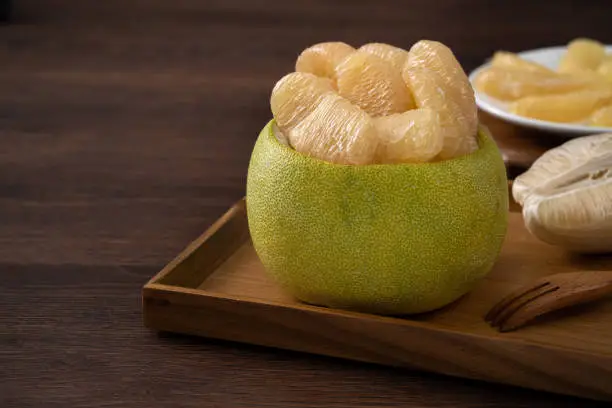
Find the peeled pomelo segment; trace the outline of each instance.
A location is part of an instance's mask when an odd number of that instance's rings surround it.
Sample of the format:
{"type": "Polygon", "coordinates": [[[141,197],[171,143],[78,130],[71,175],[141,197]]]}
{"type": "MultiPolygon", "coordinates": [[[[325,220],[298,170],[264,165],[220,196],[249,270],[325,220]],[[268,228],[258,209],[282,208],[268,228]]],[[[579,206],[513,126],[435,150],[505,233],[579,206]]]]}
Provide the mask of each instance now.
{"type": "Polygon", "coordinates": [[[374,123],[378,132],[379,142],[377,157],[377,163],[389,163],[426,162],[431,160],[441,152],[444,140],[439,114],[433,110],[425,108],[411,110],[401,113],[375,118],[374,123]]]}
{"type": "Polygon", "coordinates": [[[377,56],[392,64],[394,68],[400,73],[408,57],[408,52],[404,49],[387,44],[383,43],[368,43],[359,48],[358,51],[363,51],[377,56]]]}
{"type": "Polygon", "coordinates": [[[336,66],[350,54],[356,50],[353,47],[343,42],[322,42],[314,45],[306,49],[298,56],[295,67],[296,72],[307,72],[321,77],[334,78],[336,66]]]}
{"type": "Polygon", "coordinates": [[[443,87],[448,98],[453,99],[458,106],[466,121],[470,122],[472,127],[469,131],[475,134],[477,125],[477,107],[475,101],[474,91],[465,72],[450,48],[440,42],[428,40],[421,40],[414,44],[410,49],[408,59],[404,69],[424,68],[435,73],[443,87]]]}
{"type": "Polygon", "coordinates": [[[602,89],[612,89],[612,85],[609,79],[602,75],[597,71],[588,70],[584,70],[565,74],[584,81],[588,83],[588,88],[591,88],[595,90],[602,89]]]}
{"type": "Polygon", "coordinates": [[[599,74],[602,78],[608,82],[612,83],[612,59],[605,59],[599,66],[597,70],[597,74],[599,74]]]}
{"type": "Polygon", "coordinates": [[[444,140],[442,149],[439,154],[439,159],[445,160],[473,152],[478,149],[476,135],[478,122],[476,115],[465,115],[465,111],[471,110],[462,105],[467,103],[450,90],[446,82],[434,71],[423,68],[414,68],[408,69],[407,65],[403,71],[404,79],[411,89],[418,107],[436,111],[439,115],[442,135],[444,140]]]}
{"type": "Polygon", "coordinates": [[[568,73],[577,72],[587,70],[595,70],[603,60],[605,55],[605,48],[600,42],[585,38],[579,38],[572,41],[568,45],[567,50],[559,62],[558,71],[568,73]]]}
{"type": "Polygon", "coordinates": [[[272,91],[270,100],[271,110],[278,126],[283,132],[287,132],[294,127],[309,114],[313,111],[324,95],[334,91],[331,81],[326,78],[321,78],[309,73],[298,72],[294,72],[286,75],[277,82],[272,91]]]}
{"type": "Polygon", "coordinates": [[[589,123],[594,126],[608,126],[612,127],[612,105],[609,105],[594,111],[590,118],[589,123]]]}
{"type": "Polygon", "coordinates": [[[377,149],[378,141],[376,130],[371,117],[365,112],[338,94],[328,92],[318,103],[314,110],[295,127],[288,132],[286,136],[291,146],[300,153],[333,163],[363,165],[373,163],[377,149]]]}
{"type": "Polygon", "coordinates": [[[480,72],[476,77],[474,82],[476,89],[492,97],[505,101],[513,101],[528,96],[559,94],[584,89],[595,86],[591,80],[573,75],[564,75],[556,73],[548,73],[532,72],[496,67],[490,67],[480,72]]]}
{"type": "Polygon", "coordinates": [[[608,91],[578,91],[559,95],[535,96],[522,98],[516,101],[511,105],[510,110],[514,113],[519,115],[541,120],[565,123],[584,120],[596,110],[612,102],[612,92],[608,91]]]}
{"type": "Polygon", "coordinates": [[[491,66],[509,69],[514,69],[531,72],[552,73],[552,70],[542,65],[522,58],[516,54],[505,51],[496,51],[491,62],[491,66]]]}
{"type": "Polygon", "coordinates": [[[348,56],[341,64],[336,67],[336,77],[338,93],[368,113],[373,116],[382,116],[406,111],[415,107],[410,91],[402,79],[400,72],[395,69],[392,64],[377,56],[363,51],[356,51],[348,56]]]}
{"type": "Polygon", "coordinates": [[[572,77],[587,83],[589,88],[600,89],[612,89],[612,63],[605,60],[605,59],[594,69],[576,69],[570,72],[565,72],[560,74],[568,77],[572,77]]]}

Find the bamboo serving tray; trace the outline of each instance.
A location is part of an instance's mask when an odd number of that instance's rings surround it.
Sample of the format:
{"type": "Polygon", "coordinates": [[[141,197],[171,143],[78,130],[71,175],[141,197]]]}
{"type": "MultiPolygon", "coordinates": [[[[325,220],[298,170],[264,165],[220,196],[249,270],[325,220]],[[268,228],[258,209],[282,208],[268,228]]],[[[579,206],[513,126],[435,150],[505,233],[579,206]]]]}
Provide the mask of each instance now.
{"type": "Polygon", "coordinates": [[[538,277],[555,273],[583,270],[612,269],[612,256],[577,256],[538,241],[528,233],[514,203],[511,208],[508,233],[501,253],[494,269],[473,291],[456,302],[438,311],[404,318],[386,317],[305,305],[286,294],[266,276],[251,243],[247,221],[245,203],[242,199],[143,287],[144,325],[153,329],[249,343],[387,365],[408,367],[462,377],[507,384],[599,400],[612,401],[612,299],[598,302],[553,314],[515,332],[499,333],[484,322],[483,315],[509,291],[538,277]]]}

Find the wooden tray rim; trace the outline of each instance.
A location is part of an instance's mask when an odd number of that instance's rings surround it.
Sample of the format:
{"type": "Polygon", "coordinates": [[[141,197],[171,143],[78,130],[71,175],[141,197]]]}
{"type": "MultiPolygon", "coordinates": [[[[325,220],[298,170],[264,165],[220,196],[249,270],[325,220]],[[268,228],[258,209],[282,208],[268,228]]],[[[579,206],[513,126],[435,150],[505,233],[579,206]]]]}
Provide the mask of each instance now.
{"type": "MultiPolygon", "coordinates": [[[[299,302],[289,303],[241,294],[237,295],[204,289],[200,286],[225,262],[250,240],[246,215],[246,199],[242,197],[146,283],[142,289],[142,306],[145,326],[157,330],[175,332],[319,355],[383,365],[407,367],[457,377],[504,384],[596,400],[612,401],[612,389],[607,389],[607,380],[612,364],[612,351],[593,351],[531,339],[516,337],[511,333],[486,332],[476,333],[452,327],[439,326],[434,322],[412,319],[408,316],[388,316],[322,307],[299,302]],[[304,316],[308,325],[317,324],[331,325],[333,336],[324,340],[322,345],[275,337],[278,326],[276,319],[295,321],[304,316]],[[352,346],[346,351],[342,351],[343,340],[336,341],[334,336],[347,330],[359,335],[359,323],[371,331],[385,333],[382,338],[366,336],[363,344],[387,344],[385,339],[399,339],[388,344],[404,353],[399,361],[389,361],[384,353],[368,352],[364,355],[352,346]],[[429,356],[427,346],[413,340],[422,336],[427,344],[457,344],[460,350],[485,351],[478,359],[485,368],[470,368],[462,356],[455,362],[451,357],[447,363],[438,363],[445,354],[429,356]],[[224,311],[226,318],[245,317],[245,311],[255,319],[254,328],[264,331],[240,330],[224,329],[216,316],[218,310],[224,311]],[[193,313],[203,319],[200,326],[193,323],[177,323],[184,313],[193,313]],[[593,369],[594,375],[604,374],[592,385],[577,372],[593,369]],[[556,376],[554,366],[573,367],[567,374],[556,376]],[[225,237],[237,238],[229,244],[219,246],[225,237]],[[486,368],[491,364],[506,366],[505,362],[511,362],[507,368],[486,368]],[[190,273],[194,268],[202,272],[195,275],[190,273]],[[195,255],[202,248],[207,253],[195,255]],[[538,363],[529,364],[533,356],[538,363]],[[552,369],[547,367],[549,361],[554,363],[552,369]],[[403,347],[402,337],[409,342],[403,347]]],[[[510,194],[510,212],[520,211],[510,194]]],[[[512,182],[507,185],[511,194],[512,182]]]]}
{"type": "MultiPolygon", "coordinates": [[[[200,248],[231,219],[242,212],[246,206],[246,201],[243,197],[233,205],[203,233],[189,244],[160,271],[147,282],[142,289],[143,304],[147,299],[153,299],[157,293],[171,295],[178,294],[187,295],[187,298],[177,299],[174,303],[189,306],[197,306],[197,302],[185,301],[194,297],[202,297],[237,302],[261,305],[277,308],[299,310],[309,313],[320,314],[328,316],[338,316],[362,319],[374,319],[403,326],[416,327],[423,330],[491,341],[496,341],[509,344],[543,348],[592,356],[609,358],[612,365],[612,352],[608,355],[603,355],[599,353],[591,353],[585,350],[555,345],[548,343],[512,337],[512,333],[498,333],[493,331],[488,335],[478,334],[436,326],[425,321],[411,320],[409,316],[401,317],[378,315],[316,306],[303,303],[287,304],[244,295],[240,297],[202,289],[158,283],[162,279],[172,273],[174,269],[200,248]]],[[[511,192],[512,181],[508,181],[508,188],[511,192]]],[[[203,282],[211,275],[206,275],[201,282],[203,282]]],[[[236,247],[237,249],[245,243],[241,242],[236,247]]],[[[231,257],[235,250],[227,256],[231,257]]]]}

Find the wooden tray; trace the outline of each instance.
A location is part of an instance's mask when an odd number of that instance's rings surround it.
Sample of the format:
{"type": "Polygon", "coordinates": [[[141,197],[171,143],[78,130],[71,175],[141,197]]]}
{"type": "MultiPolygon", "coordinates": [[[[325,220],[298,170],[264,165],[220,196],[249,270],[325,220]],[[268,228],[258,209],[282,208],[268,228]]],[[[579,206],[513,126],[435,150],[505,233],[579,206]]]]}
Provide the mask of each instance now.
{"type": "Polygon", "coordinates": [[[595,269],[612,269],[612,256],[587,257],[573,256],[559,249],[537,241],[525,229],[520,213],[511,211],[507,238],[494,270],[475,290],[458,301],[436,312],[405,318],[384,317],[305,305],[291,298],[267,278],[250,241],[244,201],[240,201],[143,287],[144,323],[148,328],[295,350],[394,366],[403,366],[456,376],[502,383],[601,400],[612,401],[612,301],[602,301],[551,316],[515,332],[500,334],[485,323],[482,317],[491,306],[510,290],[537,277],[558,272],[595,269]]]}

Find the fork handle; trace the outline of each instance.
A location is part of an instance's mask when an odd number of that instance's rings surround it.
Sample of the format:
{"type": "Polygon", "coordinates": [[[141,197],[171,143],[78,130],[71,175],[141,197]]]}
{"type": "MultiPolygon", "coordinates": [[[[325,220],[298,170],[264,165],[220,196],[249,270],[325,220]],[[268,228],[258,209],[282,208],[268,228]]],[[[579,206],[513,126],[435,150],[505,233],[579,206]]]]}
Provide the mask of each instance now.
{"type": "Polygon", "coordinates": [[[577,291],[585,291],[601,287],[602,288],[608,288],[612,291],[612,271],[592,271],[594,272],[581,273],[574,277],[572,281],[567,283],[566,289],[572,288],[577,291]]]}
{"type": "Polygon", "coordinates": [[[546,307],[542,307],[543,313],[575,305],[591,302],[612,295],[612,271],[597,271],[589,273],[582,273],[576,276],[574,279],[563,286],[563,291],[554,292],[549,294],[547,298],[546,307]]]}
{"type": "MultiPolygon", "coordinates": [[[[559,296],[555,291],[546,296],[546,302],[532,302],[525,305],[520,312],[512,315],[500,325],[499,330],[502,332],[512,331],[538,317],[551,312],[569,307],[587,303],[602,299],[612,295],[612,279],[605,283],[595,286],[588,287],[587,285],[573,292],[566,292],[559,296]]],[[[590,280],[591,285],[594,280],[590,280]]]]}

